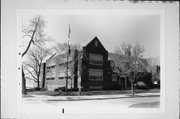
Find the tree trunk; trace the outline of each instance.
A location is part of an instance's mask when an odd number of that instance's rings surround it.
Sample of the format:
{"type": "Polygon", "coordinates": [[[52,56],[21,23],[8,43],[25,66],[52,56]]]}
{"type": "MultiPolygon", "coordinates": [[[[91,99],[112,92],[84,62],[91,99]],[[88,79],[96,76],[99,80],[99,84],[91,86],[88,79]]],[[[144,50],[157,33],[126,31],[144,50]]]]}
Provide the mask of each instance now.
{"type": "Polygon", "coordinates": [[[26,81],[24,72],[23,67],[22,65],[22,94],[25,95],[27,94],[26,89],[26,81]]]}
{"type": "Polygon", "coordinates": [[[78,94],[80,97],[81,93],[81,74],[78,70],[78,94]]]}
{"type": "Polygon", "coordinates": [[[37,87],[39,91],[40,87],[39,75],[37,81],[37,87]]]}
{"type": "Polygon", "coordinates": [[[131,88],[132,94],[134,97],[134,84],[132,80],[131,82],[131,88]]]}
{"type": "Polygon", "coordinates": [[[42,84],[42,88],[45,88],[45,78],[46,72],[45,74],[46,70],[46,63],[43,63],[43,75],[42,84]]]}

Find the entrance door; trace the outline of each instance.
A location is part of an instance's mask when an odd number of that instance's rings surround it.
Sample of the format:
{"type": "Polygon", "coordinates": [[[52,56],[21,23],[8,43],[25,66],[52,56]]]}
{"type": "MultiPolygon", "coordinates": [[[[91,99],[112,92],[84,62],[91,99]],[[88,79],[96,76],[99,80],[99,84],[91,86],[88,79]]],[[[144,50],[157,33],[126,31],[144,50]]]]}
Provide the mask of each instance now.
{"type": "Polygon", "coordinates": [[[119,82],[123,90],[124,89],[127,87],[126,78],[127,77],[120,77],[120,81],[119,82]]]}

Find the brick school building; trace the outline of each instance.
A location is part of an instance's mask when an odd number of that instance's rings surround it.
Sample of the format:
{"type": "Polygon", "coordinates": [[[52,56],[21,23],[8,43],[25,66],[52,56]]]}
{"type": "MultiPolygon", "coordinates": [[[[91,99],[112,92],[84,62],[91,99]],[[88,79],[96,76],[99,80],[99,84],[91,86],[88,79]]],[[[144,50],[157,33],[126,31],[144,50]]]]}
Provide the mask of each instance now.
{"type": "Polygon", "coordinates": [[[83,90],[102,90],[121,89],[125,89],[129,87],[130,87],[130,82],[127,77],[127,75],[119,73],[119,72],[114,69],[115,65],[119,65],[114,61],[115,57],[113,56],[118,56],[120,60],[119,62],[122,63],[127,63],[127,61],[123,56],[116,54],[112,53],[108,53],[108,52],[97,37],[96,37],[83,46],[82,50],[71,50],[70,54],[67,57],[67,53],[55,56],[52,57],[45,62],[44,67],[43,74],[44,74],[43,78],[45,79],[44,86],[49,90],[54,90],[57,88],[66,86],[66,81],[67,79],[67,83],[68,89],[78,90],[76,89],[80,88],[83,90]]]}

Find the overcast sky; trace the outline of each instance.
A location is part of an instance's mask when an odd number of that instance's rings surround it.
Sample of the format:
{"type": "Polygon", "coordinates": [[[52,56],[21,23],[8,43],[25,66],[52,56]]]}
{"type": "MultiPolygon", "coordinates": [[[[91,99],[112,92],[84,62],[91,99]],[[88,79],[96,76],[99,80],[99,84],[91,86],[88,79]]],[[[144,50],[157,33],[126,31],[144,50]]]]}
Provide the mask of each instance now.
{"type": "MultiPolygon", "coordinates": [[[[110,52],[114,52],[116,46],[120,46],[120,45],[123,41],[129,43],[135,44],[137,41],[140,45],[144,46],[145,50],[144,56],[147,57],[159,57],[160,55],[160,17],[157,15],[67,15],[47,14],[43,13],[44,18],[47,22],[47,26],[45,30],[46,33],[53,38],[56,42],[60,42],[62,43],[67,42],[68,38],[68,33],[69,25],[70,23],[71,32],[71,36],[70,43],[73,44],[77,43],[79,44],[83,44],[88,41],[92,40],[95,36],[97,36],[106,49],[110,52]]],[[[24,13],[19,16],[19,18],[20,26],[25,25],[25,27],[28,23],[28,20],[31,19],[34,14],[33,12],[31,13],[24,13]]]]}

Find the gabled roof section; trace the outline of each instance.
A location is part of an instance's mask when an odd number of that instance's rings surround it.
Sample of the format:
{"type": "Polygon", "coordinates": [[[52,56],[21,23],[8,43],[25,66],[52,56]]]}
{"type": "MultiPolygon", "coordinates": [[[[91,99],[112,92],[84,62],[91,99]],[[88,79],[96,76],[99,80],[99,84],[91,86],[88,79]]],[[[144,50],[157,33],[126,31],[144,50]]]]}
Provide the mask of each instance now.
{"type": "Polygon", "coordinates": [[[96,35],[93,39],[94,40],[89,41],[91,42],[85,42],[87,43],[83,46],[86,47],[87,47],[93,43],[95,43],[97,40],[98,46],[99,46],[103,48],[105,50],[106,50],[96,35]]]}
{"type": "MultiPolygon", "coordinates": [[[[55,53],[55,54],[51,56],[48,60],[45,61],[48,62],[60,62],[58,63],[62,62],[66,62],[67,60],[67,53],[59,54],[55,53]]],[[[74,50],[71,50],[70,54],[68,55],[69,61],[73,61],[72,60],[74,54],[74,50]]]]}
{"type": "Polygon", "coordinates": [[[58,54],[56,53],[55,53],[52,55],[47,59],[46,60],[45,62],[49,61],[53,58],[56,57],[54,56],[58,54]]]}

